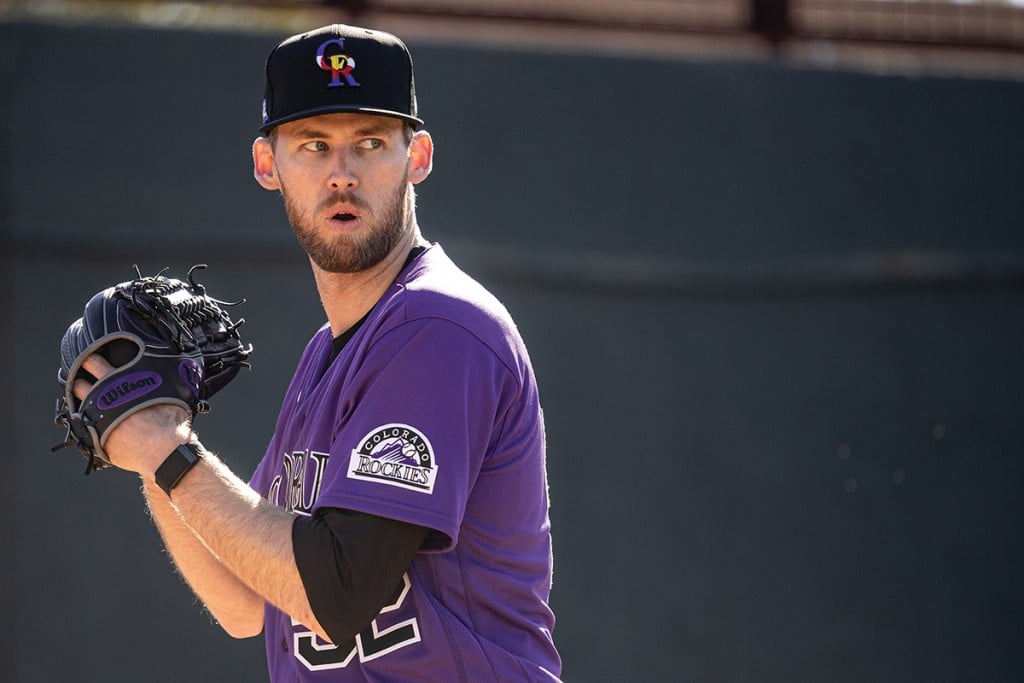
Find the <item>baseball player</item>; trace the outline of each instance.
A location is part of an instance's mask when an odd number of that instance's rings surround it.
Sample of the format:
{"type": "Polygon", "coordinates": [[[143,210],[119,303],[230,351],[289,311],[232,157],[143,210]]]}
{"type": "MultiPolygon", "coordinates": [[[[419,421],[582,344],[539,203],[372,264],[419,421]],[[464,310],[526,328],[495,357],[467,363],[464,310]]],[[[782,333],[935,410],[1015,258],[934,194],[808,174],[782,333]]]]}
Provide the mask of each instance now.
{"type": "MultiPolygon", "coordinates": [[[[507,311],[489,292],[455,266],[440,246],[423,239],[415,216],[414,187],[431,173],[433,144],[417,112],[411,57],[402,41],[388,33],[334,24],[284,40],[268,55],[261,136],[253,144],[254,177],[263,188],[280,193],[295,235],[307,253],[328,322],[313,335],[298,363],[266,454],[247,484],[202,444],[181,407],[163,405],[134,412],[106,435],[105,452],[113,464],[140,474],[151,513],[179,570],[222,627],[236,638],[264,634],[271,681],[410,681],[557,681],[562,666],[552,638],[554,618],[548,604],[552,574],[543,421],[535,379],[525,347],[507,311]]],[[[99,382],[115,370],[102,356],[90,355],[84,367],[99,382]]],[[[93,384],[79,378],[72,389],[80,400],[93,384]]]]}

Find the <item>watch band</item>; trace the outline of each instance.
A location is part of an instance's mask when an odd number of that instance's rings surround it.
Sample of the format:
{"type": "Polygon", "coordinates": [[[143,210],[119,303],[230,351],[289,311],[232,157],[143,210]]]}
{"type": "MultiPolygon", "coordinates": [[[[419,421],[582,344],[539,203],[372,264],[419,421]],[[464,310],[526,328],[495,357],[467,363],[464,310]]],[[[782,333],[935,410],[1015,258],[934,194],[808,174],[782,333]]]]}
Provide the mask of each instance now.
{"type": "Polygon", "coordinates": [[[199,445],[195,443],[189,442],[180,445],[171,452],[155,472],[156,483],[168,495],[181,479],[200,459],[199,445]]]}

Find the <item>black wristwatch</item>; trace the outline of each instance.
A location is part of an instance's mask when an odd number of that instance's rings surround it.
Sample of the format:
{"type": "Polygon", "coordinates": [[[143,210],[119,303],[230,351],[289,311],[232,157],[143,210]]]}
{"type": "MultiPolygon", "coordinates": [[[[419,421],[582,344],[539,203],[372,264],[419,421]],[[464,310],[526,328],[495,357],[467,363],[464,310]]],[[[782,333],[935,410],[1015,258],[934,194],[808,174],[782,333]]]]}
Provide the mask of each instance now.
{"type": "Polygon", "coordinates": [[[155,472],[156,483],[168,495],[181,479],[200,459],[200,453],[198,443],[189,442],[180,445],[168,456],[155,472]]]}

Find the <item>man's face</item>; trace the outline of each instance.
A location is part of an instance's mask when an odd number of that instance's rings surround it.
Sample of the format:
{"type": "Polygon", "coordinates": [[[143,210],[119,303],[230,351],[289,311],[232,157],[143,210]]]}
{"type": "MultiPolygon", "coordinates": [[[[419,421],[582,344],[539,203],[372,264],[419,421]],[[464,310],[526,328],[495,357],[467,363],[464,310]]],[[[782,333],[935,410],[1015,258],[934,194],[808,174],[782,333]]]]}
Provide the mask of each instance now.
{"type": "Polygon", "coordinates": [[[334,273],[359,273],[378,265],[411,228],[410,149],[401,120],[381,116],[341,113],[312,117],[280,125],[276,130],[273,157],[277,189],[281,191],[289,220],[301,246],[320,269],[334,273]]]}

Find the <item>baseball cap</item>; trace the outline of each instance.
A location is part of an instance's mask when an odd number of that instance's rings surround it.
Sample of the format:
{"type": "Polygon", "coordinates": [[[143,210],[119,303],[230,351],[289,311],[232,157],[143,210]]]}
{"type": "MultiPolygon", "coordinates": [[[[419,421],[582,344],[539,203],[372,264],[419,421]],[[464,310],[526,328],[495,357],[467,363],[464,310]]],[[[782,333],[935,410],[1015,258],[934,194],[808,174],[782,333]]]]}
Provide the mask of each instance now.
{"type": "Polygon", "coordinates": [[[266,61],[266,82],[260,133],[264,135],[279,124],[316,115],[339,112],[358,112],[395,117],[409,121],[417,128],[423,124],[417,113],[412,57],[404,43],[391,33],[340,24],[333,24],[287,38],[272,50],[266,61]]]}

